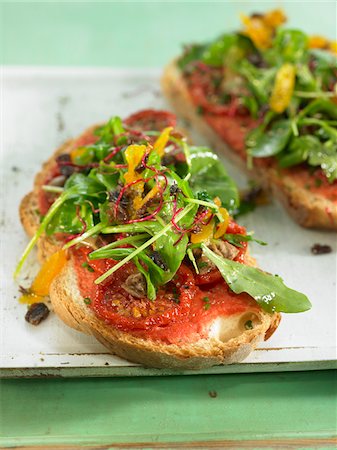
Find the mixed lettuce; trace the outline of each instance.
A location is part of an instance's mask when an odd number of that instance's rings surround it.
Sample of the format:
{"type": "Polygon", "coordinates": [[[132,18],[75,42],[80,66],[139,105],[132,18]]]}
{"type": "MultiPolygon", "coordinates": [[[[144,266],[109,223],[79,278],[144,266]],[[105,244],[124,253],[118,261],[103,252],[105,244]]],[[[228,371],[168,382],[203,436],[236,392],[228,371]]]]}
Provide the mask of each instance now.
{"type": "Polygon", "coordinates": [[[238,106],[246,109],[248,114],[258,120],[260,124],[246,137],[247,161],[252,164],[253,158],[275,157],[282,168],[296,166],[304,163],[313,171],[320,169],[331,184],[337,179],[337,65],[336,44],[318,36],[309,36],[300,30],[286,28],[281,25],[286,21],[282,11],[276,10],[265,14],[254,14],[249,17],[243,17],[244,28],[237,33],[228,33],[207,44],[187,47],[178,64],[186,76],[190,76],[193,71],[203,71],[205,64],[214,74],[214,80],[220,87],[217,91],[218,102],[222,103],[223,99],[235,98],[238,106]],[[223,76],[219,82],[219,70],[223,76]],[[308,140],[308,135],[314,139],[308,140]]]}
{"type": "Polygon", "coordinates": [[[147,296],[151,300],[155,300],[158,288],[172,280],[183,262],[191,260],[198,274],[193,252],[197,249],[213,262],[234,292],[247,292],[267,311],[301,312],[310,308],[310,302],[305,296],[285,287],[282,279],[215,254],[209,247],[219,229],[223,230],[217,238],[239,248],[247,241],[253,238],[249,235],[225,234],[230,218],[239,205],[237,188],[214,153],[209,148],[189,146],[184,138],[170,128],[164,129],[161,133],[153,131],[138,133],[136,141],[130,139],[131,133],[116,116],[96,131],[98,137],[96,143],[72,150],[70,163],[77,170],[69,176],[62,187],[44,186],[44,190],[53,192],[56,196],[47,213],[43,218],[38,230],[25,250],[17,269],[20,270],[27,256],[42,234],[50,236],[60,233],[65,237],[64,249],[87,243],[89,238],[100,238],[100,244],[89,253],[89,260],[110,258],[118,262],[94,281],[99,284],[131,260],[145,279],[147,296]]]}

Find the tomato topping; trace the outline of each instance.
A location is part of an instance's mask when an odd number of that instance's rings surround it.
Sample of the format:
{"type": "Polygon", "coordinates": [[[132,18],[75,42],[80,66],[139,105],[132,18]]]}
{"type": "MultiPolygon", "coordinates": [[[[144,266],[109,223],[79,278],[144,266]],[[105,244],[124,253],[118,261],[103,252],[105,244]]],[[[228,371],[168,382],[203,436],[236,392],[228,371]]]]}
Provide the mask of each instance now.
{"type": "Polygon", "coordinates": [[[101,274],[117,263],[112,260],[88,260],[87,255],[93,250],[83,247],[73,251],[75,255],[75,262],[77,269],[82,275],[79,279],[80,291],[85,292],[91,299],[91,307],[97,316],[117,328],[125,331],[132,330],[147,330],[155,326],[162,327],[182,319],[188,315],[195,292],[195,287],[193,274],[187,266],[182,265],[173,280],[158,290],[156,301],[151,301],[145,297],[137,298],[132,295],[124,288],[124,284],[130,276],[139,273],[132,262],[125,264],[122,269],[117,271],[103,283],[99,285],[94,284],[94,280],[101,274]],[[90,271],[83,273],[85,266],[90,266],[90,271]]]}
{"type": "Polygon", "coordinates": [[[133,114],[124,120],[124,124],[131,128],[135,130],[146,131],[161,131],[167,127],[175,127],[177,123],[176,115],[166,111],[160,111],[149,109],[147,110],[143,110],[137,113],[133,114]]]}
{"type": "Polygon", "coordinates": [[[219,270],[218,269],[214,269],[209,272],[203,274],[199,274],[195,275],[195,281],[197,286],[199,286],[209,284],[214,284],[219,282],[223,279],[221,274],[219,270]]]}

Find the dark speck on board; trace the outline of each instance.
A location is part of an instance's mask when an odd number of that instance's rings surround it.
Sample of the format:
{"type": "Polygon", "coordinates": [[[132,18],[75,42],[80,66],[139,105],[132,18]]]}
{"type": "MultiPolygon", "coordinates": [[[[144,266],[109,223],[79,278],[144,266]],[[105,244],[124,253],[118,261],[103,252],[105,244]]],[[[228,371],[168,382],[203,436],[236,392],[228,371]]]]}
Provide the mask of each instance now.
{"type": "Polygon", "coordinates": [[[216,398],[217,396],[217,392],[213,390],[212,391],[208,391],[210,392],[208,393],[211,398],[216,398]]]}
{"type": "Polygon", "coordinates": [[[11,169],[11,171],[15,173],[20,172],[20,169],[16,166],[12,166],[11,169]]]}

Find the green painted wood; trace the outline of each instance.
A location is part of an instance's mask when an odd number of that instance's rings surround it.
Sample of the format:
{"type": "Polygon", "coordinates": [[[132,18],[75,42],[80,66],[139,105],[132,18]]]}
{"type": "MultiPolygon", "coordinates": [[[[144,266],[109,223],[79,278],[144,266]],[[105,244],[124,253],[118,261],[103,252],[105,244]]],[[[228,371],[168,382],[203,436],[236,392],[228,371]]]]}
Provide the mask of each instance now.
{"type": "Polygon", "coordinates": [[[106,444],[132,442],[176,442],[230,440],[309,439],[333,439],[336,434],[337,371],[322,371],[313,373],[299,373],[202,376],[190,377],[173,377],[94,379],[1,380],[2,445],[22,445],[75,444],[106,444]]]}
{"type": "Polygon", "coordinates": [[[96,1],[76,2],[3,2],[1,9],[2,21],[1,26],[2,58],[4,64],[66,65],[142,67],[155,67],[164,65],[180,51],[182,44],[192,42],[211,39],[227,30],[234,29],[240,26],[239,12],[262,11],[282,5],[289,18],[289,25],[301,28],[311,33],[323,33],[336,40],[336,4],[334,0],[317,2],[289,1],[284,2],[244,0],[210,2],[206,1],[197,2],[189,1],[120,1],[100,2],[96,1]]]}

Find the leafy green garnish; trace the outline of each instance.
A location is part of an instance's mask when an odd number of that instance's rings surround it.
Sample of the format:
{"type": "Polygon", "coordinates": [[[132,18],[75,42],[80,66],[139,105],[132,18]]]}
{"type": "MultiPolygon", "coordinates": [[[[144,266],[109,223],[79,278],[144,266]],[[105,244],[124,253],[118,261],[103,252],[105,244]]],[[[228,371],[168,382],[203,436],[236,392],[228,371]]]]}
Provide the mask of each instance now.
{"type": "Polygon", "coordinates": [[[208,248],[205,244],[202,244],[202,248],[205,255],[208,258],[216,265],[231,290],[237,294],[245,292],[252,296],[262,308],[269,312],[280,312],[291,313],[304,312],[311,308],[311,303],[305,295],[287,287],[283,282],[282,278],[278,276],[266,273],[257,268],[252,267],[221,257],[208,248]]]}
{"type": "Polygon", "coordinates": [[[269,131],[260,135],[256,141],[254,147],[250,148],[249,152],[251,156],[256,157],[267,157],[274,156],[281,152],[286,146],[290,138],[292,131],[291,124],[290,120],[282,120],[274,122],[274,123],[269,131]]]}
{"type": "Polygon", "coordinates": [[[189,184],[195,194],[206,191],[209,198],[219,197],[224,207],[227,208],[230,214],[239,206],[239,196],[237,188],[233,180],[228,175],[223,165],[215,153],[208,148],[204,147],[190,147],[190,157],[191,163],[190,172],[191,176],[189,180],[189,184]]]}

